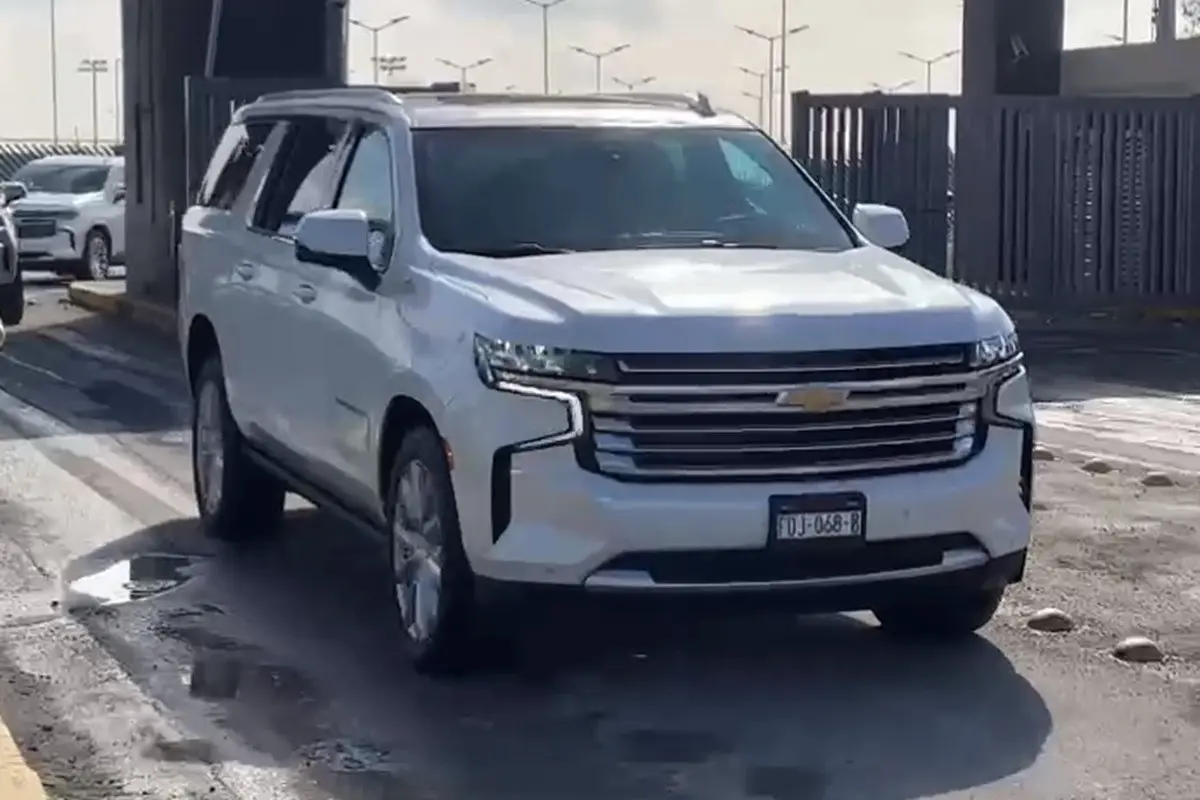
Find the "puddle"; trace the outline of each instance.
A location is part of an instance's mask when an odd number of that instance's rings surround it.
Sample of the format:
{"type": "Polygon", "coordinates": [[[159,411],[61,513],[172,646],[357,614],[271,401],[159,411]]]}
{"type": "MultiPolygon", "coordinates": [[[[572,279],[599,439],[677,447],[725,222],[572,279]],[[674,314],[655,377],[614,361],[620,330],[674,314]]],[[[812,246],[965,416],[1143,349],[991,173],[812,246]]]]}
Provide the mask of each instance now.
{"type": "Polygon", "coordinates": [[[117,562],[99,571],[72,580],[66,585],[64,603],[68,611],[129,603],[158,596],[182,585],[194,576],[194,568],[201,559],[189,556],[147,554],[117,562]]]}

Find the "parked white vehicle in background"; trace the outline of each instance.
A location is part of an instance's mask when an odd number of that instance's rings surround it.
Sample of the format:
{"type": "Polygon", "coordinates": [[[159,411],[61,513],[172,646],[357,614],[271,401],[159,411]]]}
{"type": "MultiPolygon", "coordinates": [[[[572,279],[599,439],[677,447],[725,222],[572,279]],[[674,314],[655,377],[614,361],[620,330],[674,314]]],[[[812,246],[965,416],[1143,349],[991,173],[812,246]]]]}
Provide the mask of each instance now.
{"type": "Polygon", "coordinates": [[[1014,324],[996,302],[888,252],[907,241],[908,225],[897,209],[863,204],[846,220],[810,178],[760,130],[700,98],[634,94],[615,96],[404,95],[373,89],[336,89],[268,95],[236,112],[182,225],[180,331],[193,397],[194,485],[204,530],[224,540],[263,536],[279,528],[286,491],[294,491],[385,538],[402,635],[417,668],[436,672],[466,664],[509,600],[563,591],[649,603],[667,598],[757,601],[794,612],[871,609],[886,629],[911,636],[964,637],[989,622],[1008,584],[1021,580],[1031,531],[1033,405],[1014,324]]]}
{"type": "Polygon", "coordinates": [[[70,155],[45,157],[28,163],[14,173],[11,180],[22,185],[25,190],[10,204],[18,234],[21,263],[28,269],[43,269],[83,279],[103,279],[108,277],[112,264],[121,262],[125,252],[125,177],[124,158],[117,156],[70,155]]]}
{"type": "MultiPolygon", "coordinates": [[[[25,305],[23,279],[20,267],[14,221],[8,208],[4,185],[0,185],[0,321],[6,326],[15,326],[23,320],[25,305]]],[[[0,344],[4,338],[0,334],[0,344]]]]}

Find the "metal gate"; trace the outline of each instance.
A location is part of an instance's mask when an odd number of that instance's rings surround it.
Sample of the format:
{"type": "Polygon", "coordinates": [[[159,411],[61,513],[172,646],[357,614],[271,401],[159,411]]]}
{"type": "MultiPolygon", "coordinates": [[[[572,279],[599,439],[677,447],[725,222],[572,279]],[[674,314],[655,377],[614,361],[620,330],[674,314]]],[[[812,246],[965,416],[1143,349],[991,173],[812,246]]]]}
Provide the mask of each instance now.
{"type": "Polygon", "coordinates": [[[814,95],[799,93],[793,97],[793,147],[796,157],[848,211],[858,201],[894,204],[908,215],[914,235],[904,254],[931,269],[991,293],[1007,303],[1041,308],[1181,306],[1200,303],[1200,102],[1191,98],[997,98],[966,102],[956,96],[814,95]]]}

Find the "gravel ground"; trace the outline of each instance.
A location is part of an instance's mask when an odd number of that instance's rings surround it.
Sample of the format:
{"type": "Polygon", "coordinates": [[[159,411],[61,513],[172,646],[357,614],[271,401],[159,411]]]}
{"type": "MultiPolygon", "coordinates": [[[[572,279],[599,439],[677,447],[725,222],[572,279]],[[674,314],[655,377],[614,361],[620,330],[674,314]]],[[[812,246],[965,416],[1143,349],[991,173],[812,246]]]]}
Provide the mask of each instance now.
{"type": "Polygon", "coordinates": [[[431,684],[407,673],[389,626],[389,599],[375,548],[323,515],[296,504],[285,537],[245,553],[217,549],[196,536],[187,462],[186,400],[169,345],[58,304],[58,289],[46,289],[0,358],[0,715],[53,794],[63,800],[150,798],[348,800],[427,798],[477,800],[652,799],[897,800],[932,797],[1059,800],[1195,800],[1200,784],[1200,666],[1200,452],[1188,428],[1189,380],[1199,348],[1180,342],[1107,340],[1094,332],[1044,332],[1026,340],[1050,421],[1037,484],[1035,544],[1026,582],[1012,591],[996,620],[973,643],[949,648],[902,646],[879,636],[869,615],[739,621],[587,618],[553,631],[516,667],[462,683],[431,684]],[[1117,642],[1134,635],[1151,637],[1162,659],[1133,664],[1112,655],[1117,642]],[[1062,611],[1067,631],[1030,629],[1030,616],[1049,607],[1062,611]]]}

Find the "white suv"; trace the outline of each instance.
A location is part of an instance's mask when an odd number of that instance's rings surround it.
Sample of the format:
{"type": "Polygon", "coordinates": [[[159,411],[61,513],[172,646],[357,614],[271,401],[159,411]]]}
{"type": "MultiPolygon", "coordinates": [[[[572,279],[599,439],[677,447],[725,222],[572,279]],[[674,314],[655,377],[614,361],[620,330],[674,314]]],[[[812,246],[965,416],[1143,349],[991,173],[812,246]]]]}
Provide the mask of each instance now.
{"type": "Polygon", "coordinates": [[[195,491],[206,531],[225,540],[262,536],[277,528],[289,489],[386,538],[401,626],[416,667],[431,672],[465,665],[495,609],[545,590],[658,598],[757,600],[794,611],[871,609],[885,628],[912,635],[965,636],[990,620],[1007,585],[1022,578],[1031,527],[1033,406],[1013,322],[994,301],[888,252],[909,236],[902,213],[883,206],[858,206],[851,225],[803,171],[759,129],[696,98],[659,95],[587,96],[413,95],[350,88],[269,95],[236,112],[182,226],[180,332],[194,398],[195,491]]]}
{"type": "Polygon", "coordinates": [[[25,164],[13,174],[11,183],[21,189],[10,206],[19,238],[20,261],[28,268],[51,270],[63,275],[95,280],[108,279],[112,265],[123,260],[125,249],[125,170],[123,157],[95,155],[46,156],[25,164]]]}

